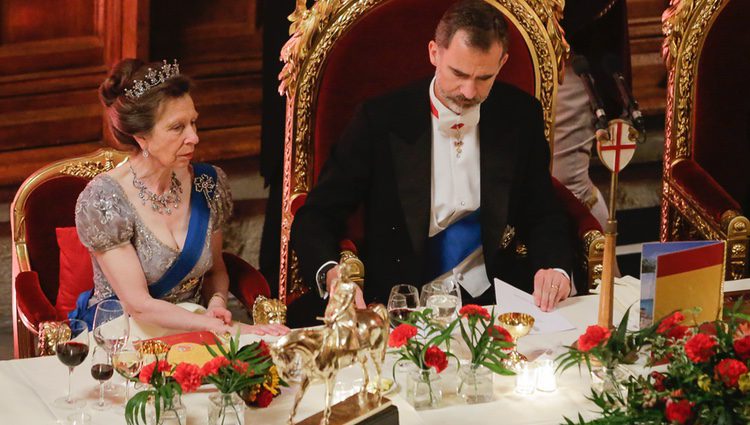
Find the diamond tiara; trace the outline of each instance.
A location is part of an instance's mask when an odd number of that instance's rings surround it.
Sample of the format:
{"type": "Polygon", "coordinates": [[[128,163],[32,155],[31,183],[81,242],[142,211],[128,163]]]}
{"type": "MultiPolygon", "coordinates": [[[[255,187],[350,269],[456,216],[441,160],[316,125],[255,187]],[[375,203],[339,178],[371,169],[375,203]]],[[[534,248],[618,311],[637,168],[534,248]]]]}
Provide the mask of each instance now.
{"type": "Polygon", "coordinates": [[[134,80],[132,88],[124,90],[125,96],[131,99],[138,99],[151,89],[169,79],[180,75],[179,66],[176,60],[174,60],[173,64],[168,64],[166,60],[163,60],[163,65],[159,70],[155,70],[150,67],[143,80],[134,80]]]}

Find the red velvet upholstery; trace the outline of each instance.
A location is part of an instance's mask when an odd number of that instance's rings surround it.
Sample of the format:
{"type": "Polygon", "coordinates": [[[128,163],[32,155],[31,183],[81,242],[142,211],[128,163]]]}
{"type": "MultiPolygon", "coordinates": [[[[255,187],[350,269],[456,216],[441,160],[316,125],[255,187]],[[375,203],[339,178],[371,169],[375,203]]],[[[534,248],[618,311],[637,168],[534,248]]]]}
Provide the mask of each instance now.
{"type": "Polygon", "coordinates": [[[253,303],[259,294],[269,298],[271,297],[270,287],[262,274],[252,266],[236,255],[224,252],[223,257],[230,281],[230,292],[235,295],[238,299],[249,312],[252,312],[253,303]]]}
{"type": "MultiPolygon", "coordinates": [[[[329,56],[323,72],[316,109],[314,141],[314,176],[315,180],[326,159],[331,148],[351,118],[356,105],[368,98],[391,91],[396,88],[434,74],[434,68],[429,61],[427,45],[434,35],[434,30],[443,13],[454,0],[430,0],[428,6],[424,0],[386,1],[360,19],[348,32],[338,39],[329,56]]],[[[510,25],[509,59],[497,78],[515,85],[534,95],[534,72],[528,48],[515,26],[510,25]]]]}
{"type": "Polygon", "coordinates": [[[16,301],[18,310],[26,322],[36,328],[38,324],[44,321],[56,320],[57,313],[53,305],[48,301],[41,288],[38,273],[31,271],[26,272],[20,272],[15,278],[16,301]]]}
{"type": "Polygon", "coordinates": [[[48,180],[38,187],[28,199],[25,205],[26,240],[31,264],[31,269],[38,273],[42,291],[50,302],[54,305],[57,300],[59,272],[59,252],[55,229],[62,227],[75,227],[73,212],[78,195],[83,189],[87,183],[88,179],[64,175],[48,180]]]}
{"type": "Polygon", "coordinates": [[[69,312],[73,310],[79,295],[83,292],[93,287],[93,268],[89,252],[80,242],[77,231],[75,227],[56,228],[57,240],[60,254],[59,259],[60,270],[58,291],[55,306],[59,320],[64,320],[69,312]]]}
{"type": "Polygon", "coordinates": [[[737,202],[710,174],[694,161],[690,160],[684,160],[676,163],[672,170],[672,176],[674,184],[685,194],[687,195],[717,223],[721,222],[721,216],[725,211],[730,210],[741,211],[740,205],[737,202]]]}
{"type": "Polygon", "coordinates": [[[590,210],[577,199],[574,194],[555,178],[552,178],[553,185],[559,199],[563,204],[574,226],[578,238],[581,239],[588,232],[592,230],[602,231],[602,227],[596,218],[591,214],[590,210]]]}
{"type": "MultiPolygon", "coordinates": [[[[750,32],[747,27],[750,19],[750,2],[745,0],[730,0],[711,26],[700,55],[698,73],[696,79],[696,95],[694,107],[693,136],[693,160],[722,187],[731,198],[743,203],[750,193],[750,180],[747,176],[747,163],[750,156],[750,85],[746,82],[750,71],[750,32]]],[[[725,193],[713,196],[704,188],[702,193],[694,195],[711,203],[715,197],[722,198],[725,193]]],[[[717,198],[717,205],[700,204],[713,210],[721,208],[721,200],[717,198]]],[[[691,173],[695,170],[691,166],[683,172],[691,173]]],[[[686,173],[683,178],[691,178],[686,173]]]]}

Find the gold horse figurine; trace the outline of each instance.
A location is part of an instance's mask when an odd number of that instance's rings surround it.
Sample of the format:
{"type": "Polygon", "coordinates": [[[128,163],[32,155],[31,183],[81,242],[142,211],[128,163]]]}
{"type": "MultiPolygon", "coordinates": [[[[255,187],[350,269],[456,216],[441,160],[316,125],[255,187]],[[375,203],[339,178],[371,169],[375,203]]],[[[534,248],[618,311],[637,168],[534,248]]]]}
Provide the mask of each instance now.
{"type": "Polygon", "coordinates": [[[334,384],[338,370],[359,362],[364,374],[364,384],[359,394],[361,404],[367,397],[367,390],[370,380],[367,362],[368,356],[374,365],[376,373],[375,390],[378,404],[382,398],[380,382],[381,369],[386,353],[389,328],[389,320],[386,308],[381,303],[366,309],[356,309],[354,299],[357,285],[348,280],[347,266],[342,266],[341,276],[335,286],[326,310],[323,327],[319,329],[294,329],[271,346],[271,354],[279,372],[285,380],[294,381],[302,379],[287,424],[292,425],[299,404],[312,380],[323,379],[326,385],[325,408],[320,424],[325,425],[329,423],[334,384]]]}

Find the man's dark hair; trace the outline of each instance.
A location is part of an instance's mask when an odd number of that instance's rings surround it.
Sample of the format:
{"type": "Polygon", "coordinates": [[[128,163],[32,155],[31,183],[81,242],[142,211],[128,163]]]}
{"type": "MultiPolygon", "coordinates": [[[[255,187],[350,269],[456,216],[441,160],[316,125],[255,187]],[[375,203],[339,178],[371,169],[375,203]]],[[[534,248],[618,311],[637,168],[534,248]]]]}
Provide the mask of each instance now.
{"type": "Polygon", "coordinates": [[[499,42],[503,48],[503,52],[507,52],[508,44],[508,30],[506,21],[498,9],[483,0],[462,0],[451,5],[442,17],[436,29],[435,40],[440,47],[448,47],[455,33],[460,30],[464,30],[468,35],[468,42],[469,46],[485,51],[489,50],[493,43],[499,42]]]}

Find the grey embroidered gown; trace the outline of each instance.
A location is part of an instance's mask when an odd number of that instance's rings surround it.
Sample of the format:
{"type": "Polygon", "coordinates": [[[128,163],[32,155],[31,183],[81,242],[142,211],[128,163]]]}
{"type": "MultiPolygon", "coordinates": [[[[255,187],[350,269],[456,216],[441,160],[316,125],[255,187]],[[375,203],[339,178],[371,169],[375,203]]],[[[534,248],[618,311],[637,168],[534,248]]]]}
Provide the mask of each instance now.
{"type": "MultiPolygon", "coordinates": [[[[113,289],[93,256],[93,252],[103,252],[127,244],[134,246],[149,285],[155,283],[169,268],[178,257],[179,251],[162,243],[143,222],[119,183],[106,174],[101,174],[90,181],[78,198],[75,210],[75,220],[80,241],[91,253],[94,275],[94,292],[88,304],[93,305],[99,301],[112,295],[113,289]]],[[[226,175],[220,168],[214,167],[217,171],[217,184],[213,198],[209,204],[211,210],[206,240],[200,258],[191,272],[162,299],[172,302],[199,302],[203,275],[212,267],[211,242],[211,234],[215,231],[220,230],[222,225],[231,215],[232,201],[226,175]]],[[[189,207],[187,202],[180,207],[189,207]]],[[[187,187],[182,190],[191,190],[187,187]]]]}

